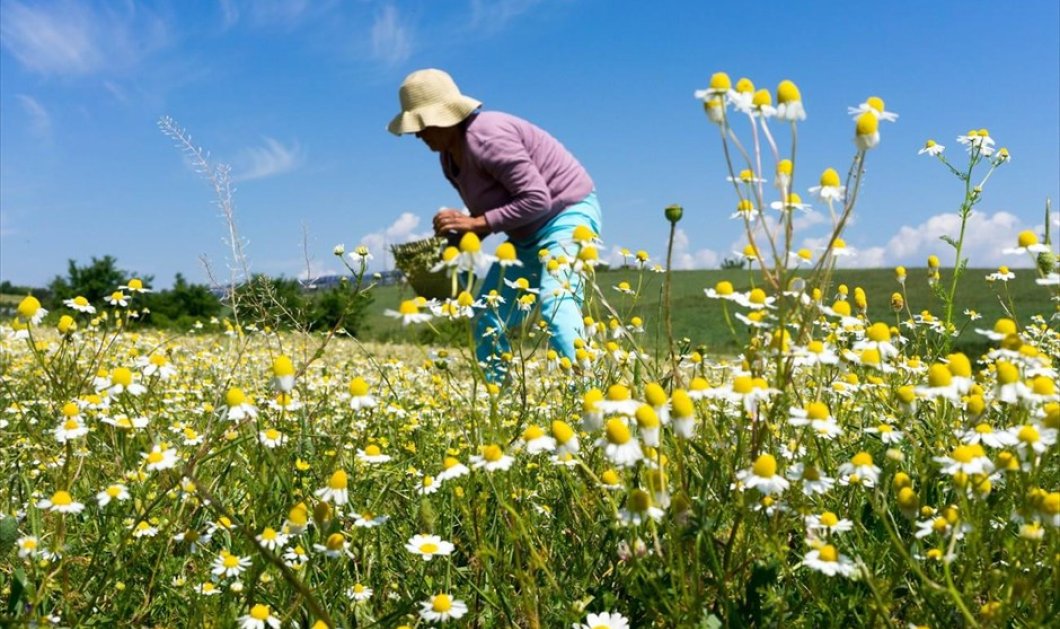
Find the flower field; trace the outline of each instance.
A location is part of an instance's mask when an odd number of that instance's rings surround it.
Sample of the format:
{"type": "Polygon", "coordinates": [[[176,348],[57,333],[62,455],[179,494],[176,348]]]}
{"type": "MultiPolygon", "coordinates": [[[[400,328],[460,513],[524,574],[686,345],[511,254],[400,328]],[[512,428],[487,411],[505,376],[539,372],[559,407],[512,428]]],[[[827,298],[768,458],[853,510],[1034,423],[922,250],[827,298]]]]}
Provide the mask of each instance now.
{"type": "MultiPolygon", "coordinates": [[[[731,357],[704,355],[669,338],[660,352],[650,351],[638,302],[643,278],[660,271],[669,300],[668,264],[630,250],[631,279],[616,285],[596,281],[598,234],[575,232],[566,253],[542,252],[547,270],[586,285],[586,335],[573,358],[550,352],[539,317],[512,332],[513,350],[497,358],[504,381],[474,359],[474,313],[496,306],[497,293],[476,297],[463,285],[473,265],[487,256],[474,236],[439,255],[439,267],[453,273],[451,300],[406,300],[390,314],[410,326],[449,326],[461,341],[451,347],[365,345],[342,334],[284,331],[233,319],[206,321],[189,335],[169,336],[138,326],[142,281],[131,279],[101,304],[75,298],[50,315],[30,296],[0,330],[0,504],[0,622],[90,626],[393,627],[441,624],[488,627],[932,626],[1040,626],[1057,622],[1060,587],[1060,404],[1056,384],[1060,339],[1055,312],[1025,312],[1010,299],[1003,317],[983,321],[961,306],[962,235],[952,235],[953,265],[930,258],[927,278],[896,269],[890,294],[872,294],[832,281],[867,160],[896,116],[876,97],[852,109],[855,156],[844,177],[830,167],[808,192],[831,213],[833,233],[824,250],[797,249],[792,217],[807,205],[796,190],[794,150],[798,122],[806,116],[796,84],[784,80],[773,93],[718,72],[698,95],[730,165],[735,228],[746,234],[749,290],[737,291],[729,280],[703,287],[702,307],[725,321],[741,348],[731,357]],[[981,357],[953,351],[956,333],[978,336],[991,344],[981,357]],[[930,303],[909,303],[905,283],[926,282],[933,288],[930,303]],[[887,318],[869,318],[868,302],[891,304],[887,318]]],[[[960,135],[962,162],[949,161],[938,142],[927,141],[922,156],[964,182],[963,219],[972,213],[995,169],[1008,168],[1009,154],[983,128],[960,135]]],[[[1033,259],[1039,290],[1055,303],[1059,282],[1049,235],[1024,232],[1011,253],[1033,259]]],[[[349,290],[372,291],[363,252],[335,249],[356,277],[349,290]]],[[[518,303],[533,315],[536,295],[522,285],[518,303]]],[[[682,208],[672,205],[659,218],[677,226],[682,208]]],[[[1007,282],[1007,268],[990,282],[1007,282]]]]}

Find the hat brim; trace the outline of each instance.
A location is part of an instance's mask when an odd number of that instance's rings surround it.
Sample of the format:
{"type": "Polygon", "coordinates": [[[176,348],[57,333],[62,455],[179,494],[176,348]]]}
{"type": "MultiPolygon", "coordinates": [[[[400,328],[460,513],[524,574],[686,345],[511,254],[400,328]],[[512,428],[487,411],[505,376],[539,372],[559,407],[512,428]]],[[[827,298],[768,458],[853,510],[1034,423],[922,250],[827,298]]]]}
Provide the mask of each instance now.
{"type": "Polygon", "coordinates": [[[469,116],[482,105],[481,101],[462,95],[453,101],[433,104],[400,113],[392,119],[387,128],[392,134],[399,135],[418,132],[427,127],[449,127],[457,125],[469,116]]]}

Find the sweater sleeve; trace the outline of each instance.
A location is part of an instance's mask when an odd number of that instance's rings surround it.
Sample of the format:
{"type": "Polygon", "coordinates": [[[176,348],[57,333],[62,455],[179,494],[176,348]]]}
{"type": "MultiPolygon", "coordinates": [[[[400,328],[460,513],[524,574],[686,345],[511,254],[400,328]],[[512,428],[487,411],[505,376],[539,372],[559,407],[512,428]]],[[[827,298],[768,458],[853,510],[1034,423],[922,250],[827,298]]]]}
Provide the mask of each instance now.
{"type": "Polygon", "coordinates": [[[478,159],[481,168],[496,180],[510,193],[511,202],[485,211],[484,216],[491,232],[509,231],[531,222],[544,213],[548,212],[552,205],[552,197],[545,180],[517,133],[504,133],[495,135],[481,143],[478,159]]]}

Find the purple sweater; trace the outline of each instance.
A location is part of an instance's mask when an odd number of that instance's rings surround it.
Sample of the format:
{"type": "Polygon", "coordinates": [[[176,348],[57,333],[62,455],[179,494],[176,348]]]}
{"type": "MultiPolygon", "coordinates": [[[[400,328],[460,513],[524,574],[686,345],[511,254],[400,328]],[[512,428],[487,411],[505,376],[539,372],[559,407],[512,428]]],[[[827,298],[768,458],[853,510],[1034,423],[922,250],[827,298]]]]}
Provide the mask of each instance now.
{"type": "Polygon", "coordinates": [[[458,192],[473,216],[484,216],[491,232],[505,231],[512,239],[525,240],[567,207],[582,200],[592,192],[594,185],[587,172],[563,145],[542,129],[520,118],[500,112],[485,111],[472,116],[466,123],[463,163],[455,163],[445,151],[440,155],[443,173],[458,192]]]}

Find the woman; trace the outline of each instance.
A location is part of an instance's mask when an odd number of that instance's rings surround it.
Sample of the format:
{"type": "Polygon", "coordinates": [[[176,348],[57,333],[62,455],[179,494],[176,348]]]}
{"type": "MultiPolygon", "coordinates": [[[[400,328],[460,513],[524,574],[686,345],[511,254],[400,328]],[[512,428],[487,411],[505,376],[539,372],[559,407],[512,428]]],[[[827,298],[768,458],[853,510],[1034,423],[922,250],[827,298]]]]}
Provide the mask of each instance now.
{"type": "Polygon", "coordinates": [[[509,349],[506,331],[520,323],[524,313],[516,304],[521,292],[508,283],[524,276],[538,295],[543,320],[548,324],[551,345],[558,353],[574,361],[575,341],[585,335],[582,314],[583,283],[574,273],[554,275],[543,270],[539,252],[546,249],[550,255],[573,258],[572,233],[577,226],[586,225],[595,235],[600,233],[601,217],[593,182],[579,162],[551,135],[530,123],[510,114],[480,110],[481,102],[461,94],[451,77],[439,69],[426,69],[411,73],[398,90],[402,109],[387,128],[396,135],[413,133],[440,156],[442,170],[470,211],[470,216],[454,209],[441,209],[432,221],[436,233],[446,235],[473,232],[481,236],[499,232],[506,233],[522,266],[509,266],[503,270],[494,262],[482,285],[481,294],[496,290],[503,298],[503,303],[482,312],[477,318],[478,360],[489,365],[488,375],[493,381],[503,378],[504,366],[498,357],[509,349]]]}

